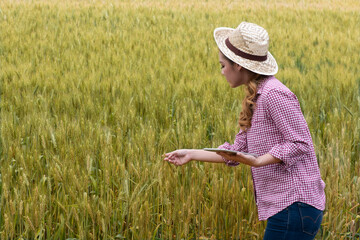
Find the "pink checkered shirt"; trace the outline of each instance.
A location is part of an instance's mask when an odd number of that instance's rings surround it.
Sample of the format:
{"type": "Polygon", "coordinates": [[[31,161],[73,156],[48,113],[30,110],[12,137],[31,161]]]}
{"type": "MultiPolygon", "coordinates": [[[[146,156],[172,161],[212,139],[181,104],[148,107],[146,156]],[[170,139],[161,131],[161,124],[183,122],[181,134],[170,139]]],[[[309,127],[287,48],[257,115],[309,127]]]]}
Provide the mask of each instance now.
{"type": "MultiPolygon", "coordinates": [[[[257,107],[252,118],[251,127],[247,132],[241,131],[237,134],[233,146],[227,142],[218,148],[247,152],[256,154],[260,156],[269,153],[283,162],[256,168],[251,167],[259,220],[265,220],[279,212],[295,202],[299,201],[311,205],[320,210],[325,210],[325,195],[324,191],[325,185],[321,178],[319,168],[314,150],[310,133],[296,96],[289,89],[273,76],[265,79],[259,84],[257,94],[257,107]]],[[[224,159],[225,163],[230,166],[235,166],[240,163],[224,159]]]]}

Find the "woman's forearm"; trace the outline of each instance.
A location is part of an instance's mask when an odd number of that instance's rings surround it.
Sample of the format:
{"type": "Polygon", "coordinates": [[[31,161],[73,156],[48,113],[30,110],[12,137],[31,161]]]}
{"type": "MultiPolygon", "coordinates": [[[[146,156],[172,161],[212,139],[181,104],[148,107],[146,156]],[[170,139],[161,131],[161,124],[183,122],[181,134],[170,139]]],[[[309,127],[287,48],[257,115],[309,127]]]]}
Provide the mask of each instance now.
{"type": "Polygon", "coordinates": [[[211,152],[199,149],[192,149],[190,150],[189,151],[189,155],[191,159],[192,160],[205,162],[218,163],[224,163],[224,161],[222,157],[214,152],[211,152]]]}
{"type": "Polygon", "coordinates": [[[280,159],[276,158],[273,156],[269,154],[264,154],[266,155],[263,155],[257,158],[257,162],[255,167],[260,167],[265,166],[271,164],[283,162],[280,159]]]}

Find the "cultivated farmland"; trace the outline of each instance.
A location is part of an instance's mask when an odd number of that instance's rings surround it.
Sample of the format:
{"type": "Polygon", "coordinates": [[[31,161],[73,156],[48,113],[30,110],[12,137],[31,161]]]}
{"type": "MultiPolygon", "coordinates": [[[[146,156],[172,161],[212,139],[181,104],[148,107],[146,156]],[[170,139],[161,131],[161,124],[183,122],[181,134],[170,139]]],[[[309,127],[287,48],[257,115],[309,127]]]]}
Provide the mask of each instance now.
{"type": "Polygon", "coordinates": [[[212,35],[214,28],[221,26],[236,28],[241,21],[254,22],[267,29],[270,36],[270,50],[279,63],[279,73],[275,76],[283,82],[297,95],[312,135],[323,179],[326,184],[327,205],[322,226],[316,239],[357,239],[360,234],[360,17],[359,1],[295,1],[280,3],[273,1],[223,1],[154,1],[18,1],[2,0],[0,5],[1,169],[1,186],[0,239],[262,239],[265,223],[257,220],[250,169],[246,166],[228,167],[222,164],[211,164],[192,162],[182,167],[176,167],[162,160],[161,154],[180,148],[217,147],[225,141],[232,142],[238,130],[237,121],[241,108],[243,88],[231,89],[221,74],[217,48],[212,35]]]}

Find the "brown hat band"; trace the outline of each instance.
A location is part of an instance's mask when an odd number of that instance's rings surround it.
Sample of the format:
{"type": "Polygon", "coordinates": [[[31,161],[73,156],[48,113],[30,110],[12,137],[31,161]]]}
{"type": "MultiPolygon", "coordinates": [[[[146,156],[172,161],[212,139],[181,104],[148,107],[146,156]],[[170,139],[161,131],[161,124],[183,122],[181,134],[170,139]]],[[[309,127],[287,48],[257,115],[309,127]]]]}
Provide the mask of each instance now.
{"type": "Polygon", "coordinates": [[[251,60],[262,62],[267,60],[267,55],[263,56],[252,55],[244,52],[238,49],[230,43],[229,39],[228,37],[225,41],[226,46],[235,54],[241,57],[251,60]]]}

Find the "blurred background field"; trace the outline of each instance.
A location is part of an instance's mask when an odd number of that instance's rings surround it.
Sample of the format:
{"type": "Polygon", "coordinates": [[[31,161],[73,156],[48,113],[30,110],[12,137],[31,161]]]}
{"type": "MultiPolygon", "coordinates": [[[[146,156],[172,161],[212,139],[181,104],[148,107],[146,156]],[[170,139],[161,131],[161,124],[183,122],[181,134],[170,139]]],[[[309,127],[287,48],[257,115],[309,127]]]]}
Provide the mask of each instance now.
{"type": "Polygon", "coordinates": [[[237,119],[241,110],[242,88],[231,89],[220,73],[217,48],[212,35],[214,28],[223,26],[235,28],[242,21],[254,22],[267,29],[270,36],[270,50],[277,60],[280,69],[276,77],[287,85],[298,97],[313,138],[322,176],[326,184],[327,205],[322,226],[316,239],[360,239],[360,5],[358,1],[253,1],[249,4],[245,1],[103,1],[18,1],[2,0],[0,4],[1,180],[0,239],[262,239],[265,222],[258,222],[249,167],[243,166],[233,168],[220,164],[192,163],[178,168],[163,161],[161,155],[178,148],[193,148],[216,147],[226,141],[232,142],[238,130],[237,119]]]}

